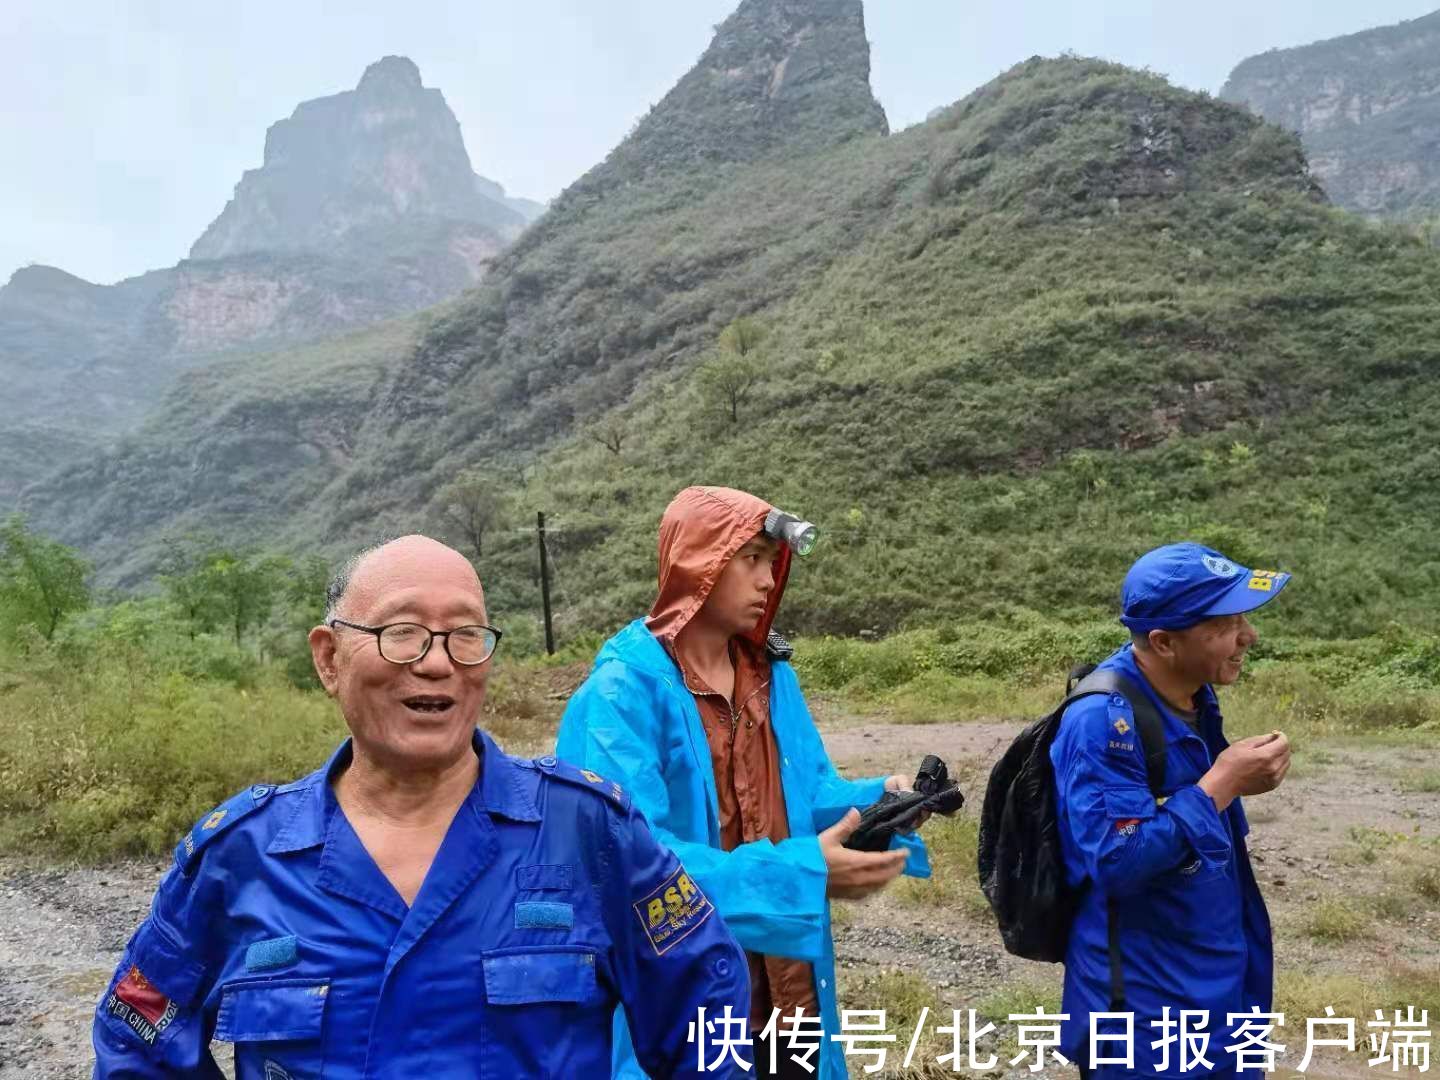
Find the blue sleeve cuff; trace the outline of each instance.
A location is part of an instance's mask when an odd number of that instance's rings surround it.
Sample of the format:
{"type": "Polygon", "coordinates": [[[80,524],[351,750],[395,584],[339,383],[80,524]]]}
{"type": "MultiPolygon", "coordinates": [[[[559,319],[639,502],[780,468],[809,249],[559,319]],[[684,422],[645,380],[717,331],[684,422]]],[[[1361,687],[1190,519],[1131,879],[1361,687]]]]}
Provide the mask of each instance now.
{"type": "Polygon", "coordinates": [[[884,792],[885,776],[850,781],[839,779],[817,792],[812,814],[813,827],[817,833],[829,828],[841,819],[851,807],[861,811],[880,799],[884,792]]]}
{"type": "Polygon", "coordinates": [[[1196,785],[1189,785],[1178,790],[1166,800],[1162,808],[1174,821],[1206,868],[1213,868],[1226,865],[1231,857],[1232,845],[1228,831],[1212,798],[1196,785]]]}

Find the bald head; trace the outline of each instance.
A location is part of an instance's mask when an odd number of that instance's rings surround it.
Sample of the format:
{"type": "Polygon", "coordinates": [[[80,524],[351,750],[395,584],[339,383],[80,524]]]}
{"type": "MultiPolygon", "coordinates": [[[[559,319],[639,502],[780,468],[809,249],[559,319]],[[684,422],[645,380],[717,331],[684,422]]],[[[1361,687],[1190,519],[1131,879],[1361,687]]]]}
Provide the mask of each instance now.
{"type": "Polygon", "coordinates": [[[473,566],[457,551],[429,537],[413,533],[366,549],[347,560],[331,581],[327,590],[326,621],[336,618],[349,618],[359,621],[383,617],[389,609],[404,605],[408,598],[419,592],[432,593],[436,591],[455,598],[458,604],[478,604],[480,611],[484,611],[483,589],[473,566]]]}
{"type": "MultiPolygon", "coordinates": [[[[453,767],[473,752],[471,744],[484,701],[490,654],[473,663],[454,660],[452,632],[471,627],[467,642],[484,641],[473,629],[488,623],[482,586],[474,569],[460,553],[428,537],[412,534],[366,550],[351,560],[332,583],[327,623],[312,629],[308,638],[316,671],[325,690],[336,699],[354,738],[355,755],[380,771],[430,770],[453,767]],[[399,660],[385,653],[386,633],[406,635],[399,660]],[[415,626],[443,636],[422,640],[415,626]]],[[[498,640],[498,630],[487,639],[491,651],[498,640]]]]}

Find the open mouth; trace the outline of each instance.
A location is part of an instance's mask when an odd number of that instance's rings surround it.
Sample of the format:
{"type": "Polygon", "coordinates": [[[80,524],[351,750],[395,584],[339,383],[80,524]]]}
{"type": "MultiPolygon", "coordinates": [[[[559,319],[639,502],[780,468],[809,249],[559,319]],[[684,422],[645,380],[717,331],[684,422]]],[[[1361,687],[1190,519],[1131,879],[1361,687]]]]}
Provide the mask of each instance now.
{"type": "Polygon", "coordinates": [[[454,699],[444,695],[418,695],[403,699],[402,704],[413,712],[434,716],[444,714],[455,706],[454,699]]]}

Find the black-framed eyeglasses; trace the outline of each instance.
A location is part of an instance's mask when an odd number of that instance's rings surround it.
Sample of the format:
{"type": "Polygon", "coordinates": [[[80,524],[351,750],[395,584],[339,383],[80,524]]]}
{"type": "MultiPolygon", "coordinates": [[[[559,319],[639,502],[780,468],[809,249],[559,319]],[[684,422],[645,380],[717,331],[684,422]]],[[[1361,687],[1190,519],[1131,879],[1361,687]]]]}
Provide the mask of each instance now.
{"type": "Polygon", "coordinates": [[[381,658],[398,665],[415,664],[427,655],[435,638],[443,638],[446,653],[453,662],[462,666],[478,666],[491,658],[503,633],[499,629],[481,624],[466,625],[446,631],[434,631],[420,624],[404,622],[373,627],[332,618],[328,623],[329,627],[342,626],[371,634],[377,639],[381,658]]]}

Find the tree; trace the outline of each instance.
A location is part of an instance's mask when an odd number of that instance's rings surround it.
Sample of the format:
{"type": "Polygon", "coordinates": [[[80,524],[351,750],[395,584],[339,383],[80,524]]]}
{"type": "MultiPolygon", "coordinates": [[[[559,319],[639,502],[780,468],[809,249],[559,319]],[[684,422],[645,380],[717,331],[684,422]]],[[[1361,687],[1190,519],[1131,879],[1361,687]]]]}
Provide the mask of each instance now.
{"type": "Polygon", "coordinates": [[[1092,451],[1082,449],[1071,453],[1065,460],[1065,466],[1078,482],[1083,498],[1087,500],[1092,496],[1101,477],[1100,463],[1092,451]]]}
{"type": "Polygon", "coordinates": [[[74,550],[28,529],[22,515],[13,515],[0,526],[0,610],[5,614],[0,623],[13,627],[33,624],[48,641],[52,640],[64,617],[89,607],[90,595],[87,580],[91,570],[90,564],[74,550]]]}
{"type": "Polygon", "coordinates": [[[613,455],[620,456],[624,443],[631,433],[630,426],[622,416],[610,414],[587,429],[586,434],[587,438],[603,447],[613,455]]]}
{"type": "Polygon", "coordinates": [[[287,594],[295,570],[290,559],[224,547],[199,548],[193,544],[183,548],[177,546],[169,560],[172,571],[162,577],[166,594],[187,622],[192,641],[198,632],[209,632],[222,625],[229,629],[237,646],[242,645],[246,634],[257,628],[269,618],[278,599],[287,594]]]}
{"type": "Polygon", "coordinates": [[[290,560],[280,556],[269,556],[226,549],[211,553],[202,571],[234,636],[236,647],[241,645],[245,632],[259,626],[268,618],[278,597],[284,588],[292,566],[290,560]]]}
{"type": "Polygon", "coordinates": [[[764,326],[747,317],[741,317],[729,324],[720,334],[717,354],[701,365],[697,374],[699,388],[703,398],[711,407],[728,414],[732,423],[738,423],[740,408],[762,377],[764,369],[757,351],[765,335],[764,326]]]}
{"type": "Polygon", "coordinates": [[[731,322],[721,333],[718,340],[719,347],[724,352],[743,357],[748,356],[757,350],[766,335],[766,329],[762,324],[751,318],[742,316],[731,322]]]}
{"type": "Polygon", "coordinates": [[[443,521],[461,534],[463,541],[469,545],[477,559],[483,557],[483,541],[486,533],[500,526],[508,509],[508,503],[504,495],[499,492],[493,472],[477,469],[465,472],[441,489],[438,497],[443,521]]]}
{"type": "Polygon", "coordinates": [[[283,590],[286,602],[299,623],[307,627],[315,624],[323,618],[326,593],[332,573],[329,563],[321,556],[311,555],[292,566],[283,590]]]}
{"type": "Polygon", "coordinates": [[[211,538],[189,536],[169,542],[160,579],[167,598],[186,623],[190,639],[194,640],[197,634],[213,630],[222,617],[218,596],[206,568],[212,550],[217,542],[211,538]]]}

